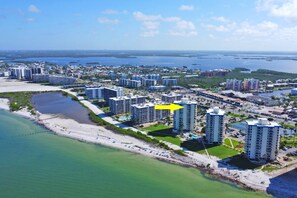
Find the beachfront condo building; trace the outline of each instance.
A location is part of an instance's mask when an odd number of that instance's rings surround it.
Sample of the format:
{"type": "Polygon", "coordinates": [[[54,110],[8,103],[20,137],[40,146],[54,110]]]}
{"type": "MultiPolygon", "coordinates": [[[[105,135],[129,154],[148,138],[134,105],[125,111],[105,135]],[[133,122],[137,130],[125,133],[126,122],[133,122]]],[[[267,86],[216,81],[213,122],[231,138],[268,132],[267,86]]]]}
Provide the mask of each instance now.
{"type": "Polygon", "coordinates": [[[144,104],[140,104],[132,105],[132,110],[131,108],[132,114],[132,120],[134,124],[141,124],[154,122],[159,121],[171,115],[169,110],[156,110],[155,107],[156,104],[152,103],[146,103],[144,104]]]}
{"type": "Polygon", "coordinates": [[[25,79],[25,72],[26,68],[24,67],[14,67],[16,68],[12,68],[11,71],[11,78],[20,79],[25,79]]]}
{"type": "Polygon", "coordinates": [[[173,103],[175,101],[180,101],[182,99],[182,95],[173,93],[169,93],[171,94],[162,94],[162,102],[169,103],[173,103]]]}
{"type": "Polygon", "coordinates": [[[88,99],[102,99],[103,97],[103,93],[104,87],[90,87],[85,89],[85,94],[88,99]]]}
{"type": "Polygon", "coordinates": [[[213,107],[215,108],[209,109],[207,110],[206,119],[206,140],[208,144],[221,144],[223,143],[224,131],[224,116],[225,112],[218,107],[213,107]]]}
{"type": "Polygon", "coordinates": [[[280,125],[275,122],[271,122],[269,121],[265,118],[260,118],[257,120],[248,120],[247,122],[245,142],[245,151],[246,157],[250,160],[260,162],[272,161],[276,159],[278,151],[280,139],[280,135],[279,131],[280,129],[280,125]]]}
{"type": "Polygon", "coordinates": [[[131,105],[145,103],[146,96],[121,96],[123,97],[118,97],[110,98],[109,100],[109,104],[110,110],[113,114],[117,115],[118,114],[131,113],[131,105]]]}
{"type": "Polygon", "coordinates": [[[123,91],[121,87],[90,87],[85,89],[85,93],[88,99],[104,99],[107,104],[109,104],[109,99],[115,97],[119,97],[123,96],[123,91]]]}
{"type": "Polygon", "coordinates": [[[179,101],[175,101],[174,103],[183,107],[184,108],[174,111],[174,125],[173,132],[180,133],[189,132],[193,132],[195,128],[196,124],[197,108],[197,102],[193,101],[190,101],[184,98],[185,99],[183,99],[179,101]]]}
{"type": "Polygon", "coordinates": [[[115,97],[119,97],[123,96],[123,88],[114,86],[115,87],[105,87],[103,90],[103,97],[105,101],[105,102],[108,106],[109,102],[109,99],[115,97]]]}

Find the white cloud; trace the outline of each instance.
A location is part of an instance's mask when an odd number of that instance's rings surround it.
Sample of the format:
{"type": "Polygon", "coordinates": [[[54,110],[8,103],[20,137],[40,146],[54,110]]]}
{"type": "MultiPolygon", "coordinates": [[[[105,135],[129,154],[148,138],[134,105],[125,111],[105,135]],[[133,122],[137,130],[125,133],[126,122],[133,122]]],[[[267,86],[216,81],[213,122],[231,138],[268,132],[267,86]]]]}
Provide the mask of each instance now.
{"type": "Polygon", "coordinates": [[[135,12],[133,12],[133,15],[136,20],[141,21],[154,21],[162,19],[161,15],[146,15],[139,11],[135,12]]]}
{"type": "Polygon", "coordinates": [[[297,0],[258,0],[257,5],[257,9],[260,11],[266,11],[270,14],[274,16],[287,18],[292,19],[297,19],[297,0]]]}
{"type": "Polygon", "coordinates": [[[28,11],[34,13],[39,13],[40,11],[40,10],[37,6],[33,5],[31,5],[28,7],[28,11]]]}
{"type": "Polygon", "coordinates": [[[33,18],[26,18],[26,22],[31,23],[35,21],[35,19],[33,18]]]}
{"type": "Polygon", "coordinates": [[[160,32],[157,30],[148,30],[150,31],[145,31],[140,35],[143,37],[153,37],[159,34],[160,32]]]}
{"type": "Polygon", "coordinates": [[[222,16],[216,16],[211,18],[215,21],[216,21],[224,23],[229,22],[229,20],[222,16]]]}
{"type": "Polygon", "coordinates": [[[195,36],[199,33],[196,32],[196,28],[194,24],[190,21],[181,20],[177,21],[175,27],[169,31],[169,34],[175,36],[195,36]]]}
{"type": "Polygon", "coordinates": [[[265,21],[261,23],[260,23],[257,25],[259,29],[260,28],[262,30],[266,31],[273,30],[277,30],[279,26],[277,26],[279,25],[270,21],[265,21]]]}
{"type": "Polygon", "coordinates": [[[208,25],[203,25],[209,30],[213,30],[219,32],[228,32],[231,30],[229,28],[223,25],[218,25],[206,24],[208,25]]]}
{"type": "Polygon", "coordinates": [[[179,17],[173,16],[168,17],[164,17],[161,15],[147,15],[139,11],[133,13],[135,20],[142,22],[143,32],[140,36],[151,37],[158,35],[160,33],[159,28],[161,23],[165,23],[172,24],[173,22],[174,26],[169,30],[169,35],[179,36],[192,36],[197,35],[196,28],[193,22],[184,20],[179,17]]]}
{"type": "Polygon", "coordinates": [[[107,9],[103,11],[100,13],[107,15],[115,15],[122,14],[126,14],[129,12],[126,10],[124,10],[120,11],[111,9],[107,9]]]}
{"type": "Polygon", "coordinates": [[[216,38],[213,34],[209,34],[208,37],[212,39],[216,39],[216,38]]]}
{"type": "Polygon", "coordinates": [[[256,24],[250,24],[249,22],[245,22],[241,23],[239,27],[236,28],[235,33],[237,35],[241,37],[252,38],[263,38],[270,39],[274,37],[279,31],[278,30],[278,24],[268,21],[263,21],[263,22],[256,24]]]}
{"type": "Polygon", "coordinates": [[[190,21],[180,20],[181,21],[177,21],[176,26],[176,28],[180,29],[189,30],[194,30],[196,29],[195,25],[191,22],[190,21]]]}
{"type": "Polygon", "coordinates": [[[155,30],[159,28],[160,23],[155,21],[146,21],[142,23],[144,24],[143,25],[145,29],[150,30],[155,30]]]}
{"type": "Polygon", "coordinates": [[[98,18],[97,21],[102,24],[116,25],[117,24],[120,22],[118,19],[111,19],[104,17],[100,17],[102,18],[98,18]]]}
{"type": "Polygon", "coordinates": [[[193,11],[194,10],[194,6],[192,5],[181,5],[179,9],[182,11],[193,11]]]}

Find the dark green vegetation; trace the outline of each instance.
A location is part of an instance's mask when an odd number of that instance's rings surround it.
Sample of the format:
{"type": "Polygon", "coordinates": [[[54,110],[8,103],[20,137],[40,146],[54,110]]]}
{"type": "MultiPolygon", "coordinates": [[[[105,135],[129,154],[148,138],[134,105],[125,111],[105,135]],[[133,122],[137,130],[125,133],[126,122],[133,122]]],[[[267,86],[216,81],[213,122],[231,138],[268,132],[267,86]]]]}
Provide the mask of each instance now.
{"type": "Polygon", "coordinates": [[[282,148],[286,146],[288,146],[297,147],[297,135],[289,137],[281,137],[280,148],[282,148]]]}
{"type": "Polygon", "coordinates": [[[12,92],[8,93],[0,93],[0,98],[5,98],[9,99],[10,103],[10,110],[12,111],[16,111],[20,110],[24,108],[28,108],[29,111],[33,114],[35,113],[33,109],[34,109],[32,104],[31,103],[31,99],[33,94],[36,93],[40,93],[38,92],[12,92]]]}
{"type": "Polygon", "coordinates": [[[179,137],[176,136],[178,135],[172,132],[172,127],[161,124],[157,124],[152,126],[143,129],[143,130],[148,132],[148,135],[152,136],[159,140],[163,140],[164,141],[169,142],[178,146],[180,146],[182,142],[179,137]]]}
{"type": "Polygon", "coordinates": [[[243,119],[248,119],[248,117],[246,115],[242,114],[236,114],[231,112],[227,112],[226,115],[232,117],[243,119]]]}
{"type": "Polygon", "coordinates": [[[242,80],[246,78],[253,78],[257,79],[275,81],[279,79],[285,79],[290,78],[292,79],[297,78],[297,74],[281,72],[269,70],[261,69],[247,73],[241,72],[247,70],[244,68],[237,68],[235,69],[234,69],[229,73],[225,76],[204,77],[194,78],[196,79],[190,79],[180,78],[179,84],[182,86],[186,86],[189,84],[194,84],[198,85],[203,88],[213,88],[218,87],[220,83],[224,82],[228,79],[236,78],[237,79],[242,80]]]}
{"type": "Polygon", "coordinates": [[[72,98],[72,100],[77,101],[79,101],[77,97],[67,92],[62,91],[62,93],[64,96],[68,96],[72,98]]]}
{"type": "Polygon", "coordinates": [[[283,122],[281,123],[280,123],[283,128],[286,129],[296,130],[297,128],[297,126],[287,124],[283,122]]]}

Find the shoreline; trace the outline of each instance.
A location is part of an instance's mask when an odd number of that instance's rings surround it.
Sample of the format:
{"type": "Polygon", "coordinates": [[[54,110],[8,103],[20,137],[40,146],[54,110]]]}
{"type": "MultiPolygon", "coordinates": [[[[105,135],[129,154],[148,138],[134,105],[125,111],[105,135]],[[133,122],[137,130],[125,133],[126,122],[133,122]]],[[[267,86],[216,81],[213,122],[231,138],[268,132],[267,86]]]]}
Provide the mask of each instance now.
{"type": "MultiPolygon", "coordinates": [[[[81,124],[72,119],[68,119],[54,115],[37,113],[37,115],[33,115],[25,109],[20,110],[22,111],[10,112],[31,120],[36,124],[48,130],[56,135],[87,143],[100,145],[139,154],[153,158],[160,161],[185,167],[191,167],[210,175],[219,180],[231,182],[233,184],[248,190],[267,193],[269,186],[269,182],[270,176],[261,171],[230,169],[227,167],[219,167],[215,157],[208,158],[207,156],[186,151],[187,157],[180,156],[172,152],[149,144],[135,138],[114,133],[101,126],[84,124],[81,124]],[[265,180],[264,184],[260,180],[265,180]]],[[[274,195],[278,194],[279,190],[284,195],[294,197],[297,190],[290,192],[278,188],[268,191],[268,192],[274,195]]],[[[0,99],[0,108],[9,112],[9,99],[0,99]]]]}
{"type": "MultiPolygon", "coordinates": [[[[0,109],[7,111],[11,113],[16,114],[32,121],[36,124],[48,130],[55,135],[73,139],[81,142],[99,145],[105,146],[111,148],[117,149],[150,157],[163,162],[177,165],[188,168],[193,168],[197,169],[202,172],[211,175],[220,180],[225,180],[248,190],[263,192],[266,192],[265,189],[254,188],[236,179],[229,176],[229,177],[216,171],[212,168],[210,168],[202,164],[199,164],[192,161],[192,162],[186,159],[187,157],[180,156],[176,154],[166,150],[151,145],[147,143],[129,136],[127,136],[116,134],[110,131],[112,133],[116,136],[128,137],[129,140],[133,139],[138,142],[130,142],[128,143],[120,142],[121,146],[110,141],[95,141],[99,139],[94,139],[94,134],[89,134],[88,137],[75,134],[75,131],[70,131],[74,128],[66,129],[60,126],[62,122],[70,124],[73,126],[86,125],[93,128],[103,128],[95,125],[81,124],[71,119],[62,118],[55,115],[45,114],[40,114],[38,111],[36,116],[30,115],[30,113],[24,109],[20,111],[14,112],[9,111],[9,106],[5,107],[1,101],[6,100],[7,104],[8,105],[8,99],[0,99],[0,109]],[[155,152],[151,153],[143,152],[143,148],[150,149],[155,152]],[[122,145],[133,145],[134,143],[134,147],[127,147],[122,145]],[[139,143],[142,144],[142,147],[138,146],[139,143]]],[[[107,129],[103,129],[107,131],[107,129]]],[[[100,136],[103,137],[103,135],[100,136]]]]}

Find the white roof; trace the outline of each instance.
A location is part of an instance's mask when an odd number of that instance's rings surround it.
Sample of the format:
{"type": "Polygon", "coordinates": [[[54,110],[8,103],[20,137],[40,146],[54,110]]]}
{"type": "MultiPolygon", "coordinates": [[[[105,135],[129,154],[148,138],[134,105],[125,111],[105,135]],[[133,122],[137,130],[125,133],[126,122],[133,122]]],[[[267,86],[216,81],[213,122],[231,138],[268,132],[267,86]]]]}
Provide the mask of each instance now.
{"type": "Polygon", "coordinates": [[[225,111],[224,111],[218,107],[213,107],[215,108],[208,109],[207,112],[208,114],[213,115],[224,115],[225,113],[225,111]]]}
{"type": "Polygon", "coordinates": [[[185,98],[184,98],[180,101],[174,101],[175,104],[181,104],[179,105],[188,104],[190,105],[193,104],[197,105],[197,102],[195,101],[190,101],[185,98]]]}
{"type": "Polygon", "coordinates": [[[259,119],[249,120],[246,121],[248,125],[264,126],[271,127],[280,127],[280,125],[279,124],[275,122],[270,121],[269,122],[267,118],[257,118],[259,119]]]}

